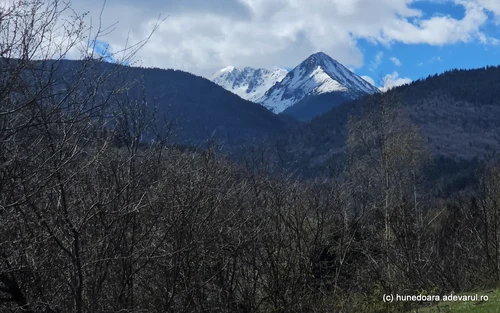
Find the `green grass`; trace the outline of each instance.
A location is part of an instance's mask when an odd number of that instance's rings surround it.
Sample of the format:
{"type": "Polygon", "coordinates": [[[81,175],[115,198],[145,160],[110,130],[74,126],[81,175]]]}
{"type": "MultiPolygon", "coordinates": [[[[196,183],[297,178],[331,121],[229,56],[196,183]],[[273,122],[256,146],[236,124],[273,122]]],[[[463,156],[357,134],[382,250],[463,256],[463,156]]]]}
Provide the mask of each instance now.
{"type": "Polygon", "coordinates": [[[444,302],[440,302],[434,305],[425,307],[421,307],[417,309],[413,309],[410,313],[467,313],[471,312],[476,313],[489,313],[500,312],[500,288],[495,290],[482,291],[460,294],[461,295],[470,295],[474,296],[476,293],[478,296],[478,301],[464,301],[444,302]],[[481,296],[488,296],[488,301],[481,301],[479,300],[481,296]]]}

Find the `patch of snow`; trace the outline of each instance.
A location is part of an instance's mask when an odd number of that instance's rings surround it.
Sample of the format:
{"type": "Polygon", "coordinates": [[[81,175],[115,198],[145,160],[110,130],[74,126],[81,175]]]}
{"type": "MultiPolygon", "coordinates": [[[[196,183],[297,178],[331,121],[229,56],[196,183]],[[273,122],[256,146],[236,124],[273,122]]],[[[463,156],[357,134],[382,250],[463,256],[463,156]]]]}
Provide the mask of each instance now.
{"type": "Polygon", "coordinates": [[[228,66],[224,68],[219,71],[223,73],[230,72],[231,72],[235,70],[235,67],[233,66],[228,66]]]}
{"type": "Polygon", "coordinates": [[[233,66],[228,66],[218,71],[212,75],[210,79],[217,84],[230,91],[236,94],[242,98],[251,101],[256,102],[263,97],[267,90],[268,90],[275,84],[280,81],[286,76],[287,72],[286,70],[277,68],[271,69],[255,69],[250,67],[246,67],[242,69],[236,68],[233,66]]]}
{"type": "Polygon", "coordinates": [[[285,78],[266,92],[259,102],[276,113],[280,113],[289,107],[298,102],[308,95],[317,95],[332,92],[337,92],[345,94],[353,98],[363,95],[376,93],[380,91],[369,83],[324,53],[320,52],[312,55],[287,74],[285,78]]]}

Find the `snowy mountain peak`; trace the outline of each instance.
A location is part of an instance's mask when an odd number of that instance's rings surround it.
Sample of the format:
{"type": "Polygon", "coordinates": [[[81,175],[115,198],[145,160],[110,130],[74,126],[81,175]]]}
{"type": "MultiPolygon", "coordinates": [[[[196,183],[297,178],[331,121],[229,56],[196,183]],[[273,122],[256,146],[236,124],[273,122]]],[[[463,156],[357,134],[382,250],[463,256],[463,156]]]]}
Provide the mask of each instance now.
{"type": "Polygon", "coordinates": [[[224,73],[231,72],[235,70],[236,68],[233,66],[228,66],[224,68],[219,71],[219,72],[224,73]]]}
{"type": "Polygon", "coordinates": [[[210,78],[213,82],[236,94],[242,98],[250,101],[257,102],[264,96],[265,92],[271,88],[275,84],[280,81],[286,76],[287,72],[286,70],[278,68],[268,69],[256,69],[249,67],[245,67],[242,69],[232,66],[228,66],[214,73],[210,78]]]}
{"type": "Polygon", "coordinates": [[[317,95],[325,93],[337,92],[346,96],[352,99],[365,95],[379,92],[379,90],[323,52],[319,52],[311,55],[286,75],[284,79],[270,88],[260,100],[259,102],[274,112],[279,113],[301,100],[305,97],[311,95],[317,95]]]}
{"type": "Polygon", "coordinates": [[[314,62],[312,61],[321,62],[327,60],[327,61],[332,60],[338,63],[338,62],[326,54],[322,52],[318,52],[309,56],[304,62],[314,62]]]}

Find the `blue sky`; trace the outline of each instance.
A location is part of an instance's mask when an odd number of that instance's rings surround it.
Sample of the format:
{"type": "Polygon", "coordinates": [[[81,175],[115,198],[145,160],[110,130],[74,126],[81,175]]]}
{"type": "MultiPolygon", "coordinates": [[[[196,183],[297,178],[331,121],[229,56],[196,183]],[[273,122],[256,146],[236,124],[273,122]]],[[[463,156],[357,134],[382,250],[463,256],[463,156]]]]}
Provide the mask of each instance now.
{"type": "Polygon", "coordinates": [[[323,51],[377,86],[387,88],[455,68],[474,68],[500,64],[500,0],[256,0],[189,0],[175,1],[153,0],[107,0],[100,20],[103,0],[73,0],[72,4],[77,12],[90,11],[89,17],[94,21],[103,20],[103,27],[113,25],[114,31],[99,38],[103,46],[108,45],[110,54],[147,37],[160,16],[167,17],[148,42],[136,55],[136,65],[180,69],[207,77],[216,71],[229,65],[239,67],[292,68],[313,53],[323,51]]]}
{"type": "MultiPolygon", "coordinates": [[[[371,77],[379,85],[383,85],[383,76],[397,72],[399,77],[414,80],[452,69],[467,69],[484,67],[488,65],[500,65],[500,45],[493,43],[484,43],[480,41],[461,42],[439,45],[425,44],[407,44],[399,42],[392,43],[388,46],[361,39],[357,42],[368,61],[360,69],[352,69],[359,75],[365,75],[371,77]]],[[[463,19],[465,11],[463,7],[449,1],[438,3],[420,1],[411,6],[422,11],[428,17],[445,15],[455,19],[463,19]]],[[[488,20],[479,28],[485,35],[494,39],[500,38],[500,27],[495,20],[495,15],[491,12],[487,12],[488,20]]]]}
{"type": "Polygon", "coordinates": [[[408,44],[394,44],[389,48],[381,46],[375,46],[369,43],[363,42],[360,45],[368,58],[371,56],[372,61],[359,69],[353,69],[359,75],[366,75],[372,78],[377,82],[389,73],[397,72],[402,77],[407,77],[414,80],[438,73],[438,74],[450,69],[467,69],[484,67],[488,65],[500,65],[500,47],[492,46],[488,46],[478,43],[460,43],[443,46],[433,46],[426,44],[406,45],[408,44]],[[380,63],[376,62],[377,55],[382,55],[380,63]]]}
{"type": "Polygon", "coordinates": [[[116,60],[112,55],[109,50],[109,44],[103,41],[97,40],[96,39],[93,50],[95,53],[95,58],[101,58],[105,61],[110,62],[115,62],[116,60]]]}

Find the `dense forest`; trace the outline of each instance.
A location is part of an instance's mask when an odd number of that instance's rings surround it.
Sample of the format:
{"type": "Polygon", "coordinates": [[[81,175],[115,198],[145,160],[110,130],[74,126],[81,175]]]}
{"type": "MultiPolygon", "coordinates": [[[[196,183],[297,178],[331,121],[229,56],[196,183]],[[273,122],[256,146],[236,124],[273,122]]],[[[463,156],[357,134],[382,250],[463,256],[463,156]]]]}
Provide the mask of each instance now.
{"type": "MultiPolygon", "coordinates": [[[[485,68],[470,70],[451,70],[439,75],[434,75],[416,81],[408,85],[401,86],[384,93],[383,97],[390,98],[401,110],[402,115],[406,116],[419,130],[430,151],[434,161],[432,179],[443,181],[441,192],[447,194],[449,189],[459,190],[466,186],[465,181],[471,181],[474,172],[484,166],[498,163],[498,151],[500,151],[500,114],[498,81],[500,76],[500,67],[490,66],[485,68]]],[[[310,179],[322,178],[329,179],[337,177],[339,169],[343,170],[348,143],[348,124],[352,117],[366,113],[367,109],[376,105],[382,95],[373,95],[337,105],[327,112],[279,136],[273,137],[258,148],[279,170],[284,169],[300,177],[310,179]]],[[[307,98],[310,103],[321,103],[323,98],[328,99],[328,94],[307,98]]]]}
{"type": "Polygon", "coordinates": [[[284,110],[282,114],[294,117],[298,120],[303,121],[308,121],[315,117],[327,112],[336,106],[346,101],[353,100],[347,96],[333,92],[329,93],[322,94],[315,96],[307,96],[292,106],[284,110]]]}
{"type": "MultiPolygon", "coordinates": [[[[345,121],[331,126],[330,135],[342,126],[343,142],[317,142],[316,147],[339,145],[337,163],[329,178],[299,179],[280,148],[281,138],[263,141],[273,146],[249,148],[239,162],[222,154],[217,142],[208,142],[204,149],[181,146],[170,138],[169,128],[158,127],[158,112],[143,94],[151,92],[135,80],[122,82],[112,78],[122,75],[134,50],[102,72],[102,57],[86,46],[82,60],[73,65],[69,76],[57,74],[68,62],[63,58],[78,40],[45,46],[44,41],[50,33],[69,28],[76,39],[87,35],[80,16],[61,20],[67,7],[58,6],[58,1],[19,1],[1,13],[0,27],[0,81],[0,312],[60,313],[137,312],[404,312],[425,304],[410,302],[384,303],[383,294],[434,294],[500,287],[500,169],[493,163],[450,161],[435,155],[437,150],[408,109],[407,101],[394,95],[407,87],[351,104],[356,114],[337,115],[348,107],[343,105],[306,125],[314,129],[332,114],[345,121]],[[444,196],[433,193],[441,177],[456,174],[455,167],[467,168],[471,176],[463,188],[453,188],[444,196]]],[[[465,94],[442,93],[473,102],[465,94]]],[[[477,105],[493,105],[486,96],[477,105]]]]}
{"type": "MultiPolygon", "coordinates": [[[[208,134],[213,139],[225,143],[230,146],[240,145],[266,135],[272,136],[286,129],[296,123],[293,119],[276,115],[259,105],[242,99],[212,82],[200,77],[179,70],[123,66],[117,72],[115,64],[97,60],[93,60],[92,69],[87,70],[87,75],[98,77],[106,73],[107,77],[97,88],[97,93],[104,93],[110,90],[120,90],[115,95],[115,102],[140,101],[148,103],[148,111],[153,112],[156,117],[156,132],[170,132],[171,139],[180,144],[196,146],[202,145],[206,140],[208,134]]],[[[81,61],[75,60],[61,60],[55,68],[54,73],[57,78],[63,77],[66,85],[72,85],[74,73],[82,68],[81,61]]],[[[145,135],[145,140],[154,134],[145,135]]],[[[61,83],[61,88],[67,87],[61,83]]]]}

